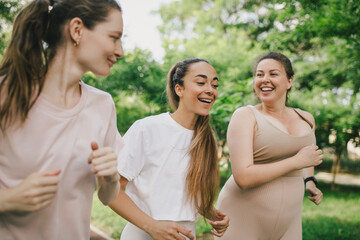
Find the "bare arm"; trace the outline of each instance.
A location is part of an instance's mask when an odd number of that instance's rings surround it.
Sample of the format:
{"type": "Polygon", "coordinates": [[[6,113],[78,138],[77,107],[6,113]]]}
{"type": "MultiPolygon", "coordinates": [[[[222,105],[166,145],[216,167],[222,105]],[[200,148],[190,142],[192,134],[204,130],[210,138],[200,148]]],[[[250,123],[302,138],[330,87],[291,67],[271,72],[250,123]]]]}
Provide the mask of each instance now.
{"type": "Polygon", "coordinates": [[[113,202],[109,204],[110,208],[118,214],[127,220],[140,228],[144,231],[151,235],[154,239],[159,240],[186,239],[178,233],[181,233],[191,239],[194,239],[194,237],[191,233],[191,231],[180,225],[176,223],[172,222],[162,221],[158,221],[146,214],[141,210],[137,206],[132,200],[125,192],[125,190],[128,180],[121,176],[120,181],[120,191],[117,197],[113,202]]]}
{"type": "Polygon", "coordinates": [[[227,141],[229,149],[233,175],[236,183],[243,189],[256,186],[268,182],[294,170],[321,164],[322,155],[320,150],[318,150],[317,146],[309,146],[302,149],[294,156],[278,162],[254,165],[253,154],[253,146],[254,130],[257,122],[250,108],[244,107],[237,110],[234,114],[230,122],[227,135],[227,141]]]}

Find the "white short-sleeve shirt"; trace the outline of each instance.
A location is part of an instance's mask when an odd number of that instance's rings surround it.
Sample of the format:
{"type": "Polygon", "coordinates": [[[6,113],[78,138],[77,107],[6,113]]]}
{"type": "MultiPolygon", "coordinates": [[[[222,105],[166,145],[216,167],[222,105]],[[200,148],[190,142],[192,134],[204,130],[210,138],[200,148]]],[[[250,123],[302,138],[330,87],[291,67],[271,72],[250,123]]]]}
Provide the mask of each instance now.
{"type": "Polygon", "coordinates": [[[160,220],[185,221],[195,221],[197,213],[195,206],[187,198],[187,193],[185,183],[186,178],[190,161],[189,148],[193,135],[193,131],[185,128],[172,119],[169,113],[163,113],[159,115],[152,116],[136,121],[124,135],[125,146],[121,151],[119,156],[118,169],[119,173],[129,181],[126,191],[129,196],[137,205],[140,209],[155,219],[160,220]]]}

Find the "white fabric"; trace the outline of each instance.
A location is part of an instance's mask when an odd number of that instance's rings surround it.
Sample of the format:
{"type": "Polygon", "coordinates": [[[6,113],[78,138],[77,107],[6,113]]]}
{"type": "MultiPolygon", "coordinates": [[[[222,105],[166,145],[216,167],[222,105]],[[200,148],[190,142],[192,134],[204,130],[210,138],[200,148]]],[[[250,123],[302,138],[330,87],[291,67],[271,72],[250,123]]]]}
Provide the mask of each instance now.
{"type": "MultiPolygon", "coordinates": [[[[145,232],[141,229],[129,222],[128,222],[122,232],[120,240],[152,240],[151,236],[147,233],[145,232]]],[[[179,221],[175,223],[177,223],[183,226],[192,231],[191,233],[194,237],[194,240],[196,239],[195,231],[196,227],[195,222],[193,221],[179,221]]],[[[190,239],[189,238],[181,234],[181,235],[185,237],[186,240],[190,239]]]]}
{"type": "Polygon", "coordinates": [[[152,116],[136,121],[124,135],[124,139],[125,145],[119,156],[118,169],[120,174],[129,180],[126,191],[129,196],[137,205],[140,209],[155,219],[160,220],[185,221],[194,221],[196,218],[196,207],[187,198],[187,194],[185,183],[190,159],[189,150],[189,146],[193,135],[193,131],[185,128],[172,119],[169,113],[163,113],[159,115],[152,116]]]}
{"type": "Polygon", "coordinates": [[[82,94],[79,103],[71,109],[60,109],[43,99],[41,95],[31,110],[25,123],[19,128],[9,128],[5,136],[0,134],[0,188],[7,188],[15,186],[22,182],[27,176],[35,172],[47,171],[61,169],[60,180],[56,197],[50,205],[38,211],[29,213],[15,212],[0,213],[0,240],[14,239],[59,240],[84,240],[90,238],[90,217],[93,194],[95,187],[95,176],[91,171],[92,166],[88,162],[88,158],[91,152],[91,141],[96,141],[100,147],[108,146],[114,148],[115,152],[119,152],[122,146],[122,140],[116,125],[116,112],[114,102],[109,94],[81,83],[82,94]]]}

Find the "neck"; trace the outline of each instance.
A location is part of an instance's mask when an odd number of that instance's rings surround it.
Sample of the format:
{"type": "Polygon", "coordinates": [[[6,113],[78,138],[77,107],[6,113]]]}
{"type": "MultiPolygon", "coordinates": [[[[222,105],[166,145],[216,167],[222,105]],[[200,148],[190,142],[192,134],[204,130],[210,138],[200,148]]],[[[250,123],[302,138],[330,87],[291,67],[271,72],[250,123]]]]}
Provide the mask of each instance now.
{"type": "Polygon", "coordinates": [[[171,116],[175,121],[185,128],[192,130],[196,129],[195,128],[195,126],[198,116],[198,115],[192,112],[188,112],[183,110],[179,107],[171,116]]]}
{"type": "Polygon", "coordinates": [[[45,81],[42,93],[43,97],[56,105],[60,107],[66,108],[70,108],[74,106],[78,101],[80,99],[81,93],[79,82],[81,78],[84,73],[75,61],[74,55],[71,48],[59,48],[58,52],[49,64],[48,72],[45,77],[45,81]]]}
{"type": "Polygon", "coordinates": [[[265,113],[271,115],[275,115],[282,116],[286,111],[286,107],[285,103],[279,103],[279,102],[276,104],[269,104],[262,102],[260,105],[261,110],[265,113]]]}

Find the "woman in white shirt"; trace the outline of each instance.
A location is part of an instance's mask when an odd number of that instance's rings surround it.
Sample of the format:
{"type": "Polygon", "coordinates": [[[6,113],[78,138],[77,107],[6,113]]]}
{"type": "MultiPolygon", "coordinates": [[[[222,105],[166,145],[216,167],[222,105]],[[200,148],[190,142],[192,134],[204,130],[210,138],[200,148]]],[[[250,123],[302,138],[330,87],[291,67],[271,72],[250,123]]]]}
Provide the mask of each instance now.
{"type": "Polygon", "coordinates": [[[217,97],[218,80],[216,71],[206,60],[194,58],[185,60],[177,63],[170,69],[168,76],[167,92],[170,104],[175,111],[174,113],[164,113],[139,120],[134,123],[124,136],[125,145],[119,156],[118,169],[121,176],[121,190],[116,200],[110,204],[110,208],[129,221],[123,231],[121,239],[137,240],[152,239],[195,239],[195,223],[198,213],[209,219],[213,228],[212,233],[217,236],[222,236],[229,223],[227,215],[215,209],[213,203],[217,195],[219,183],[219,176],[217,162],[217,147],[215,138],[209,122],[209,112],[217,97]]]}

